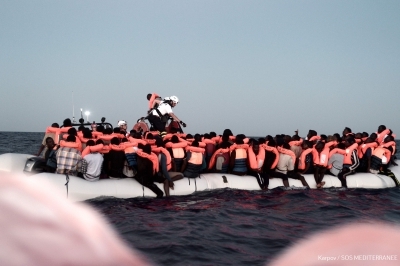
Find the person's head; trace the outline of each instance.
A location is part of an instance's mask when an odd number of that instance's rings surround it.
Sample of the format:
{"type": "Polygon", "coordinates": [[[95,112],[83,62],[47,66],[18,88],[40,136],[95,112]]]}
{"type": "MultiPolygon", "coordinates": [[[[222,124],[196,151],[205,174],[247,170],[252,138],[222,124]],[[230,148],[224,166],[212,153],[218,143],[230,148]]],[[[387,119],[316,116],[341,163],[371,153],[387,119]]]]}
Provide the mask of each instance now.
{"type": "Polygon", "coordinates": [[[113,130],[113,134],[114,133],[118,134],[121,133],[121,129],[119,127],[115,127],[113,130]]]}
{"type": "Polygon", "coordinates": [[[259,142],[257,140],[253,140],[252,142],[252,146],[253,150],[256,155],[258,154],[260,149],[259,142]]]}
{"type": "Polygon", "coordinates": [[[231,130],[230,129],[226,129],[223,131],[223,135],[233,136],[233,134],[231,130]]]}
{"type": "Polygon", "coordinates": [[[204,135],[204,139],[211,139],[211,137],[209,133],[205,133],[204,135]]]}
{"type": "Polygon", "coordinates": [[[320,135],[321,141],[326,142],[327,142],[327,137],[328,139],[327,135],[323,134],[320,135]]]}
{"type": "Polygon", "coordinates": [[[82,132],[85,128],[85,126],[83,125],[81,125],[77,128],[79,129],[77,130],[82,132]]]}
{"type": "Polygon", "coordinates": [[[323,150],[325,146],[325,143],[321,141],[320,141],[315,145],[315,149],[316,149],[318,153],[321,153],[323,150]]]}
{"type": "Polygon", "coordinates": [[[311,142],[307,140],[303,140],[302,147],[303,150],[305,150],[309,148],[312,148],[312,143],[311,142]]]}
{"type": "Polygon", "coordinates": [[[149,132],[149,133],[146,134],[145,139],[154,139],[154,135],[153,134],[149,132]]]}
{"type": "Polygon", "coordinates": [[[259,145],[260,144],[265,144],[266,142],[265,138],[258,138],[259,145]]]}
{"type": "Polygon", "coordinates": [[[169,99],[169,103],[171,107],[175,107],[179,102],[179,100],[177,96],[170,96],[169,99]]]}
{"type": "Polygon", "coordinates": [[[378,128],[377,132],[380,133],[385,130],[386,130],[386,126],[384,125],[380,125],[378,128]]]}
{"type": "Polygon", "coordinates": [[[46,145],[49,150],[52,149],[53,149],[54,145],[55,147],[54,139],[51,137],[47,137],[46,140],[46,145]]]}
{"type": "Polygon", "coordinates": [[[103,125],[98,125],[97,127],[97,131],[103,133],[105,129],[103,125]]]}
{"type": "Polygon", "coordinates": [[[83,131],[83,137],[89,139],[93,138],[92,133],[88,128],[85,128],[83,131]]]}
{"type": "Polygon", "coordinates": [[[279,146],[283,146],[284,142],[285,143],[283,138],[279,136],[277,137],[276,138],[276,146],[281,147],[279,146]]]}
{"type": "Polygon", "coordinates": [[[150,100],[152,96],[151,92],[150,94],[147,94],[147,100],[150,100]]]}
{"type": "Polygon", "coordinates": [[[67,133],[70,135],[78,136],[77,135],[77,131],[74,127],[70,127],[72,128],[68,129],[67,133]]]}
{"type": "Polygon", "coordinates": [[[194,138],[192,134],[187,134],[185,139],[193,139],[194,138]]]}
{"type": "Polygon", "coordinates": [[[244,144],[244,142],[242,138],[236,138],[235,141],[235,143],[239,145],[244,144]]]}
{"type": "Polygon", "coordinates": [[[142,149],[144,153],[151,154],[151,146],[148,144],[144,144],[142,149]]]}
{"type": "Polygon", "coordinates": [[[300,140],[300,136],[298,135],[293,135],[292,138],[293,141],[299,141],[300,140]]]}
{"type": "Polygon", "coordinates": [[[291,141],[292,141],[292,140],[291,136],[287,135],[286,135],[283,137],[285,142],[288,143],[291,141]]]}
{"type": "Polygon", "coordinates": [[[276,147],[276,143],[274,139],[270,140],[269,139],[267,146],[274,147],[276,147]]]}
{"type": "Polygon", "coordinates": [[[121,139],[121,143],[128,142],[128,139],[125,137],[121,139]]]}
{"type": "Polygon", "coordinates": [[[394,139],[392,135],[388,135],[384,140],[384,143],[388,143],[389,142],[394,141],[394,139]]]}
{"type": "Polygon", "coordinates": [[[52,123],[51,127],[55,128],[59,128],[59,124],[57,123],[52,123]]]}
{"type": "Polygon", "coordinates": [[[110,142],[111,144],[115,145],[119,145],[120,144],[120,140],[116,137],[113,137],[110,142]]]}
{"type": "Polygon", "coordinates": [[[157,147],[164,147],[164,141],[161,139],[163,138],[157,137],[155,143],[157,147]]]}
{"type": "Polygon", "coordinates": [[[194,138],[196,141],[201,142],[202,138],[200,134],[196,134],[195,133],[194,138]]]}
{"type": "Polygon", "coordinates": [[[104,135],[111,135],[113,133],[113,129],[111,128],[105,128],[103,132],[104,135]]]}
{"type": "Polygon", "coordinates": [[[68,136],[66,140],[68,142],[76,142],[76,138],[75,135],[68,135],[68,136]]]}
{"type": "Polygon", "coordinates": [[[339,149],[345,150],[346,147],[344,143],[339,143],[337,146],[338,150],[339,149]]]}
{"type": "Polygon", "coordinates": [[[103,144],[104,146],[104,143],[102,139],[97,139],[96,141],[96,145],[103,144]]]}
{"type": "Polygon", "coordinates": [[[329,142],[334,141],[334,137],[332,135],[328,135],[327,138],[326,142],[329,142]]]}
{"type": "Polygon", "coordinates": [[[63,123],[63,127],[71,127],[72,125],[72,123],[70,119],[68,118],[64,120],[63,123]]]}
{"type": "Polygon", "coordinates": [[[343,136],[345,136],[350,133],[352,133],[352,131],[349,127],[345,127],[343,131],[343,136]]]}
{"type": "Polygon", "coordinates": [[[94,140],[88,140],[86,144],[86,146],[94,146],[95,144],[94,140]]]}
{"type": "Polygon", "coordinates": [[[346,147],[348,147],[354,144],[355,142],[355,140],[353,136],[349,136],[345,138],[345,143],[344,143],[346,147]]]}
{"type": "Polygon", "coordinates": [[[199,147],[199,142],[195,140],[194,140],[191,145],[193,147],[199,147]]]}
{"type": "Polygon", "coordinates": [[[376,141],[377,137],[377,134],[375,133],[371,133],[370,138],[374,141],[376,141]]]}
{"type": "Polygon", "coordinates": [[[179,139],[178,136],[174,135],[171,137],[171,142],[174,143],[179,143],[179,139]]]}
{"type": "Polygon", "coordinates": [[[362,138],[366,138],[370,136],[369,135],[367,132],[362,132],[362,138]]]}
{"type": "Polygon", "coordinates": [[[333,135],[337,142],[342,142],[342,138],[339,133],[334,133],[334,135],[333,135]]]}
{"type": "Polygon", "coordinates": [[[121,130],[125,132],[127,131],[127,122],[125,120],[121,120],[117,122],[119,123],[117,124],[120,129],[121,130]]]}
{"type": "Polygon", "coordinates": [[[317,132],[314,130],[312,130],[310,129],[307,135],[308,140],[309,139],[315,136],[317,136],[317,132]]]}
{"type": "Polygon", "coordinates": [[[212,131],[209,133],[211,138],[216,137],[217,136],[216,132],[212,131]]]}
{"type": "Polygon", "coordinates": [[[272,136],[271,135],[267,135],[266,138],[267,142],[268,141],[274,140],[272,136]]]}

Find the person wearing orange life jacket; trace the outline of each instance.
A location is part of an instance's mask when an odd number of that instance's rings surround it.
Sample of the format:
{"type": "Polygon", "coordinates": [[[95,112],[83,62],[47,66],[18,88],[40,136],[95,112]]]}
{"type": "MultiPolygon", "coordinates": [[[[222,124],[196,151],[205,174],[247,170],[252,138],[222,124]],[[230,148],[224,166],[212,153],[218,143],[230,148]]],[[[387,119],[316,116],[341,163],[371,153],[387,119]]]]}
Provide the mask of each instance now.
{"type": "Polygon", "coordinates": [[[125,154],[124,149],[120,148],[120,142],[119,138],[115,137],[113,137],[110,142],[109,147],[110,145],[110,151],[106,154],[104,156],[104,160],[106,168],[105,170],[109,178],[112,179],[126,178],[127,177],[123,172],[125,165],[125,154]]]}
{"type": "Polygon", "coordinates": [[[229,148],[231,143],[227,142],[221,142],[223,143],[219,144],[219,149],[216,150],[211,158],[209,163],[208,168],[211,172],[220,173],[228,173],[229,168],[230,152],[229,148]]]}
{"type": "MultiPolygon", "coordinates": [[[[147,99],[149,102],[148,106],[149,108],[148,112],[149,112],[153,109],[158,107],[162,102],[162,97],[155,93],[151,93],[153,94],[147,94],[147,99]]],[[[167,98],[166,99],[167,101],[167,98]]]]}
{"type": "Polygon", "coordinates": [[[391,153],[390,160],[390,164],[391,164],[395,166],[399,165],[395,162],[396,156],[396,145],[395,140],[393,135],[388,135],[386,137],[381,145],[382,146],[389,149],[391,153]]]}
{"type": "Polygon", "coordinates": [[[308,141],[309,140],[304,140],[302,144],[302,152],[299,158],[298,169],[297,167],[297,172],[301,174],[313,174],[314,172],[313,156],[312,153],[313,146],[312,142],[308,141]]]}
{"type": "Polygon", "coordinates": [[[342,133],[342,139],[346,139],[344,138],[351,136],[354,138],[355,134],[351,132],[353,131],[348,127],[345,127],[342,133]]]}
{"type": "Polygon", "coordinates": [[[364,143],[359,146],[358,152],[357,152],[360,159],[360,163],[358,168],[355,170],[358,172],[369,172],[370,167],[371,163],[371,159],[372,153],[374,148],[378,147],[378,143],[374,141],[369,136],[364,142],[364,143]]]}
{"type": "Polygon", "coordinates": [[[350,134],[349,136],[345,137],[345,139],[344,143],[346,148],[346,152],[344,158],[343,168],[341,172],[337,175],[342,184],[342,187],[347,187],[346,176],[350,175],[355,173],[355,169],[358,167],[359,163],[359,158],[357,152],[357,148],[358,146],[353,136],[350,134]]]}
{"type": "MultiPolygon", "coordinates": [[[[328,166],[331,166],[330,170],[329,168],[329,173],[337,177],[342,170],[343,168],[344,155],[338,152],[333,154],[329,157],[328,166]]],[[[335,149],[344,150],[345,150],[345,146],[344,143],[339,143],[335,149]]]]}
{"type": "Polygon", "coordinates": [[[169,189],[174,189],[174,181],[180,180],[184,177],[182,173],[178,172],[174,172],[170,171],[172,168],[172,159],[170,153],[165,149],[163,140],[159,137],[157,137],[155,142],[156,146],[157,147],[152,147],[152,152],[154,152],[157,156],[159,163],[159,170],[157,174],[167,179],[169,183],[164,183],[164,189],[166,196],[170,196],[169,189]]]}
{"type": "Polygon", "coordinates": [[[237,175],[246,175],[247,171],[247,153],[248,145],[244,143],[243,138],[237,137],[235,141],[235,144],[230,147],[231,151],[230,160],[230,173],[237,175]]]}
{"type": "Polygon", "coordinates": [[[285,174],[290,178],[300,180],[304,186],[309,188],[309,186],[304,177],[298,173],[294,171],[294,159],[292,159],[296,156],[290,150],[290,146],[286,143],[284,142],[283,138],[277,136],[276,141],[278,151],[279,149],[280,151],[279,160],[275,171],[278,172],[285,174]],[[289,154],[291,153],[292,155],[289,154]]]}
{"type": "MultiPolygon", "coordinates": [[[[100,177],[102,169],[102,165],[104,160],[102,154],[96,151],[97,152],[91,152],[83,157],[82,162],[82,166],[83,172],[78,174],[78,176],[80,176],[86,180],[91,181],[96,181],[100,179],[100,177]]],[[[94,140],[89,140],[85,143],[88,147],[95,146],[95,144],[94,140]]]]}
{"type": "Polygon", "coordinates": [[[265,158],[263,168],[263,173],[267,174],[271,180],[271,178],[278,178],[282,179],[284,187],[289,187],[288,178],[289,177],[285,174],[280,172],[275,171],[276,166],[279,160],[280,155],[276,148],[276,143],[272,136],[267,136],[268,142],[267,146],[262,145],[265,150],[265,158]]]}
{"type": "Polygon", "coordinates": [[[161,137],[162,136],[166,135],[166,131],[165,127],[167,122],[169,119],[169,117],[171,117],[176,121],[179,123],[184,127],[186,127],[186,124],[182,121],[173,113],[172,108],[173,108],[179,103],[179,99],[175,96],[171,96],[168,101],[163,102],[155,109],[149,114],[148,119],[154,129],[160,132],[161,137]]]}
{"type": "Polygon", "coordinates": [[[269,181],[269,176],[265,173],[262,171],[265,160],[265,149],[261,148],[259,143],[257,140],[251,139],[250,144],[250,146],[248,150],[248,164],[249,168],[247,174],[255,177],[259,185],[262,190],[266,190],[268,189],[269,181]]]}
{"type": "Polygon", "coordinates": [[[204,133],[204,138],[202,142],[206,144],[205,151],[205,156],[206,164],[209,165],[210,160],[212,156],[216,150],[216,145],[215,141],[212,140],[210,134],[206,133],[205,135],[204,133]]]}
{"type": "Polygon", "coordinates": [[[314,171],[314,178],[316,182],[317,186],[317,188],[322,188],[325,184],[326,183],[322,180],[325,174],[327,168],[329,156],[329,151],[330,151],[328,147],[325,147],[325,143],[321,141],[319,141],[315,146],[312,151],[313,155],[314,171]]]}
{"type": "Polygon", "coordinates": [[[47,138],[50,137],[52,138],[55,143],[55,139],[56,131],[59,130],[59,124],[57,123],[53,123],[51,126],[46,129],[45,135],[42,142],[41,147],[40,147],[38,152],[34,155],[39,156],[42,152],[47,146],[47,138]]]}
{"type": "Polygon", "coordinates": [[[165,146],[170,153],[172,158],[172,171],[177,172],[183,172],[183,164],[186,157],[186,153],[185,148],[187,146],[187,142],[181,141],[179,139],[176,135],[173,135],[169,142],[166,143],[165,146]]]}
{"type": "Polygon", "coordinates": [[[158,161],[157,157],[151,150],[151,146],[148,144],[145,145],[139,144],[139,148],[140,148],[137,152],[138,169],[137,173],[134,177],[139,183],[153,191],[157,196],[157,198],[161,198],[164,194],[161,189],[159,189],[157,185],[154,184],[154,182],[164,183],[164,188],[166,184],[168,188],[168,180],[162,177],[157,175],[158,167],[158,161]]]}
{"type": "Polygon", "coordinates": [[[190,178],[195,178],[199,177],[202,170],[206,169],[206,165],[204,153],[205,152],[204,148],[199,148],[199,143],[195,140],[192,144],[191,146],[187,146],[186,149],[187,152],[186,159],[184,162],[183,167],[184,170],[183,173],[184,176],[190,178]]]}
{"type": "Polygon", "coordinates": [[[56,173],[59,174],[68,174],[70,175],[77,176],[78,166],[79,161],[82,159],[81,154],[81,152],[77,149],[76,138],[74,135],[68,135],[65,142],[66,145],[64,147],[63,145],[58,149],[56,153],[57,167],[56,173]]]}

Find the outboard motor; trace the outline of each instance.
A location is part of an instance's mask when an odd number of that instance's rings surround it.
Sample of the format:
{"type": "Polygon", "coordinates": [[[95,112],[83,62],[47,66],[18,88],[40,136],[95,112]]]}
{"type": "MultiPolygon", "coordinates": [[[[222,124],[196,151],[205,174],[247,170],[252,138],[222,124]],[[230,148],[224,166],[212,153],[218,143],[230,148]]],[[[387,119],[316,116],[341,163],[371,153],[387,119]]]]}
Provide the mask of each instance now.
{"type": "Polygon", "coordinates": [[[44,158],[40,157],[32,157],[28,159],[27,158],[24,169],[24,173],[32,175],[34,174],[41,173],[45,171],[45,166],[46,164],[44,158]]]}

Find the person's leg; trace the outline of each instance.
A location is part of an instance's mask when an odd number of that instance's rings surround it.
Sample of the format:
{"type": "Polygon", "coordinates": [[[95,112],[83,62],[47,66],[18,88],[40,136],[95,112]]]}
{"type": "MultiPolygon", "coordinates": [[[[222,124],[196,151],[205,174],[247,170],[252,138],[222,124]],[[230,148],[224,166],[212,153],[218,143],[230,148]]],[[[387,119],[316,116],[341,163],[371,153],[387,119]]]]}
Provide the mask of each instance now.
{"type": "Polygon", "coordinates": [[[317,184],[317,188],[321,188],[321,182],[319,176],[319,166],[315,165],[314,168],[314,173],[313,173],[316,184],[317,184]]]}
{"type": "Polygon", "coordinates": [[[320,167],[319,174],[319,181],[320,179],[321,188],[325,185],[325,181],[323,181],[324,176],[327,168],[325,167],[320,167]]]}
{"type": "Polygon", "coordinates": [[[293,179],[296,179],[301,181],[303,186],[307,187],[308,189],[309,187],[309,186],[305,179],[301,174],[294,171],[290,171],[289,173],[288,171],[288,176],[293,179]]]}
{"type": "Polygon", "coordinates": [[[289,187],[288,176],[285,174],[271,170],[268,174],[269,178],[281,178],[283,182],[283,184],[285,187],[289,187]]]}

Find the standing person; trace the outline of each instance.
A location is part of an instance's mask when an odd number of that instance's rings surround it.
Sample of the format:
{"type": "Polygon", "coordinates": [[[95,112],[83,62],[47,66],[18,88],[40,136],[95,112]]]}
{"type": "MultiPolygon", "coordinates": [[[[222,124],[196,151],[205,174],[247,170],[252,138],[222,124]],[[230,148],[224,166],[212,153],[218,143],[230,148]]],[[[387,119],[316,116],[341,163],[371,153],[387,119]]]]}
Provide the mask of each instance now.
{"type": "Polygon", "coordinates": [[[159,132],[160,136],[164,137],[167,133],[165,127],[169,117],[171,117],[176,121],[182,125],[184,128],[187,125],[183,122],[173,113],[172,108],[173,108],[179,103],[179,99],[175,96],[171,96],[168,101],[165,101],[160,104],[156,109],[152,111],[148,117],[149,122],[151,123],[153,128],[159,132]]]}

